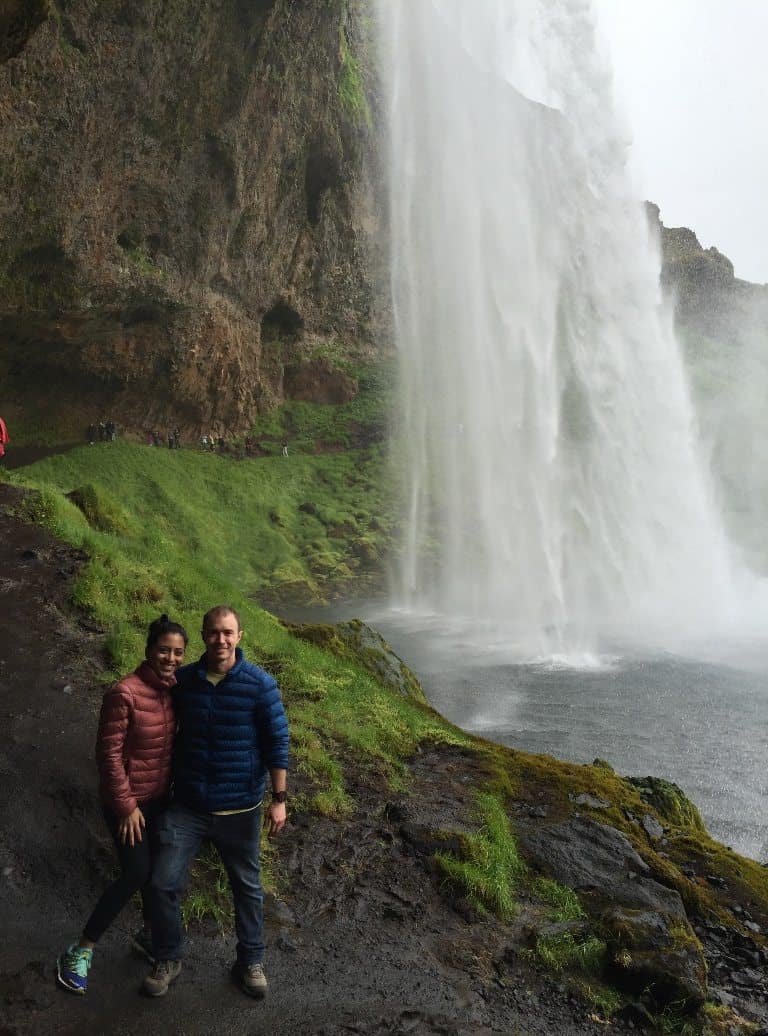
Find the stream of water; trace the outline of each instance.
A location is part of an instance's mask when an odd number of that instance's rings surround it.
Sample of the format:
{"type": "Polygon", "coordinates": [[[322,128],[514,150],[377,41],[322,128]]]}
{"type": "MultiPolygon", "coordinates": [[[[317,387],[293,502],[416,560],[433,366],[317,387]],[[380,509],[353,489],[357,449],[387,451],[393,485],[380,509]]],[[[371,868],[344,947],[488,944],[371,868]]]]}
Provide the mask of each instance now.
{"type": "Polygon", "coordinates": [[[393,306],[402,375],[402,436],[398,456],[407,498],[402,558],[393,593],[398,605],[416,616],[437,614],[516,644],[521,655],[593,652],[607,638],[671,649],[694,633],[706,636],[735,632],[762,593],[730,548],[706,465],[670,310],[660,294],[660,258],[625,169],[626,146],[613,115],[610,73],[596,45],[593,12],[586,0],[385,1],[379,11],[388,102],[393,306]]]}

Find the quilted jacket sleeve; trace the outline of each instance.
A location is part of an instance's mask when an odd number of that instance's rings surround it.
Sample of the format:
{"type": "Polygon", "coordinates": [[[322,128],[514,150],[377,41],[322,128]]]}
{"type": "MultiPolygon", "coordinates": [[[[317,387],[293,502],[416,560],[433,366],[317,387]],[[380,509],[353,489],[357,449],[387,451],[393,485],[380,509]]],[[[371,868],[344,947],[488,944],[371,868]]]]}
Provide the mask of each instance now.
{"type": "Polygon", "coordinates": [[[125,745],[133,710],[133,698],[130,691],[118,684],[105,693],[100,714],[96,748],[97,763],[100,776],[102,798],[106,805],[119,817],[126,817],[137,807],[137,800],[133,794],[125,764],[125,745]]]}
{"type": "Polygon", "coordinates": [[[289,735],[288,724],[281,697],[277,685],[272,677],[264,672],[263,677],[260,716],[260,738],[264,760],[267,769],[289,769],[289,735]]]}

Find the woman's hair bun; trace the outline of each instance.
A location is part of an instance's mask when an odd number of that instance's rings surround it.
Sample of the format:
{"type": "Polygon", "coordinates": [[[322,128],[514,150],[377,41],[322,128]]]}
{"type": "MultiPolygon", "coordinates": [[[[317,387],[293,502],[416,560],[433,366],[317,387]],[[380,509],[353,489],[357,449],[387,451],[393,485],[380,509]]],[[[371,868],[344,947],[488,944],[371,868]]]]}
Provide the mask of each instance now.
{"type": "Polygon", "coordinates": [[[168,633],[180,635],[183,639],[186,647],[188,643],[188,636],[183,626],[169,619],[168,615],[164,613],[160,616],[151,622],[148,629],[146,646],[146,650],[152,648],[158,641],[160,637],[168,633]]]}

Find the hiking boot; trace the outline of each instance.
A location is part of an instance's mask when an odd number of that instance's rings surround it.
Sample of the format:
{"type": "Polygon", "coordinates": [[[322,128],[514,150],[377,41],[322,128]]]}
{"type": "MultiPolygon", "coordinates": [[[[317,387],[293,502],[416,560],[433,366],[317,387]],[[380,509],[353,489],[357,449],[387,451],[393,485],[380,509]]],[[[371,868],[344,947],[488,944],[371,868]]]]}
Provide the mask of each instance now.
{"type": "Polygon", "coordinates": [[[166,994],[170,986],[177,978],[181,970],[181,961],[163,960],[156,961],[152,970],[145,978],[142,987],[146,995],[153,997],[158,997],[166,994]]]}
{"type": "Polygon", "coordinates": [[[76,944],[72,944],[57,960],[57,980],[63,987],[76,994],[83,995],[87,992],[88,981],[87,976],[92,963],[93,950],[80,947],[76,944]]]}
{"type": "Polygon", "coordinates": [[[238,962],[232,967],[232,976],[245,993],[256,998],[263,998],[266,994],[268,986],[262,963],[242,964],[238,962]]]}
{"type": "Polygon", "coordinates": [[[143,956],[151,964],[155,964],[155,959],[152,941],[151,933],[144,929],[141,929],[130,937],[130,944],[133,950],[143,956]]]}

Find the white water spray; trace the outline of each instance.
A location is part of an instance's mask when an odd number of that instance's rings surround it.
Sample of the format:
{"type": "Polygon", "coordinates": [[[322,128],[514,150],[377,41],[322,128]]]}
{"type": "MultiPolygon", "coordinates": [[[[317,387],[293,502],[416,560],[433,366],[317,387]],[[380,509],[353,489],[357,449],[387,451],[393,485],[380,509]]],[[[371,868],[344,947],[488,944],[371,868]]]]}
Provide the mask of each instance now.
{"type": "Polygon", "coordinates": [[[730,625],[738,610],[730,552],[697,450],[697,434],[678,345],[659,290],[659,265],[640,204],[631,197],[622,143],[614,124],[608,72],[597,54],[590,3],[579,0],[379,0],[378,11],[389,106],[393,311],[402,364],[404,453],[408,507],[399,591],[400,606],[500,637],[521,653],[587,651],[609,638],[630,636],[656,645],[730,625]]]}

